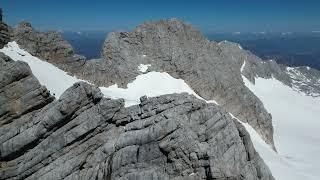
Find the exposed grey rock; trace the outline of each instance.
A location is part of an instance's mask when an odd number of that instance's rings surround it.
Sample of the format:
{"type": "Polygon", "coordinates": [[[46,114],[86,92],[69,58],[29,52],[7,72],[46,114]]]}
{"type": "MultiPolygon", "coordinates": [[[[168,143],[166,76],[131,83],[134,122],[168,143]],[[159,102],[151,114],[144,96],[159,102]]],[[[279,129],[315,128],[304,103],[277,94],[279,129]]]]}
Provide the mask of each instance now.
{"type": "Polygon", "coordinates": [[[243,50],[241,46],[239,44],[231,42],[225,41],[218,43],[222,50],[222,53],[229,58],[233,59],[238,62],[241,63],[241,68],[243,68],[241,74],[242,74],[253,83],[255,83],[255,78],[259,77],[268,79],[273,77],[277,79],[285,84],[289,86],[291,86],[291,79],[289,75],[285,72],[285,66],[276,63],[275,61],[271,60],[265,61],[253,54],[249,51],[243,50]]]}
{"type": "Polygon", "coordinates": [[[309,67],[304,66],[302,67],[288,67],[287,66],[286,71],[288,74],[292,79],[292,85],[294,89],[300,92],[302,92],[310,96],[316,97],[320,97],[320,71],[317,70],[309,67]]]}
{"type": "Polygon", "coordinates": [[[23,21],[17,27],[13,29],[13,36],[12,40],[16,41],[22,48],[26,50],[31,54],[49,62],[64,70],[72,72],[77,71],[77,69],[85,63],[86,57],[75,54],[73,49],[71,45],[66,41],[62,38],[61,34],[55,31],[43,32],[36,31],[29,22],[23,21]]]}
{"type": "MultiPolygon", "coordinates": [[[[268,168],[253,147],[249,135],[241,124],[217,105],[207,103],[187,94],[174,94],[151,98],[141,97],[141,104],[125,108],[123,99],[113,100],[104,98],[99,89],[81,81],[73,85],[57,100],[49,103],[50,95],[44,100],[43,96],[35,96],[27,101],[20,101],[20,106],[24,107],[29,105],[32,100],[37,102],[41,100],[47,103],[41,103],[35,108],[30,109],[25,113],[15,113],[15,120],[8,121],[11,117],[1,114],[0,118],[8,123],[0,125],[0,179],[129,179],[143,180],[152,179],[259,179],[267,180],[274,179],[268,168]]],[[[19,93],[19,97],[27,97],[35,91],[25,91],[26,87],[39,88],[39,83],[24,84],[22,80],[31,76],[27,64],[19,62],[13,62],[7,57],[1,59],[0,74],[1,83],[0,92],[11,87],[11,94],[19,93]],[[9,74],[8,68],[14,73],[9,74]],[[15,86],[20,83],[21,87],[15,86]]],[[[1,95],[1,101],[0,112],[5,111],[12,106],[11,99],[7,100],[1,95]]]]}
{"type": "MultiPolygon", "coordinates": [[[[207,100],[214,99],[228,111],[243,121],[252,125],[267,143],[274,147],[273,138],[272,116],[265,110],[262,103],[243,83],[240,70],[243,61],[236,57],[238,52],[233,50],[233,46],[222,46],[217,43],[208,41],[201,33],[190,26],[176,19],[157,21],[145,23],[139,26],[131,32],[114,32],[109,34],[103,46],[101,59],[87,61],[64,60],[63,58],[73,53],[69,44],[66,48],[63,41],[59,38],[48,38],[47,34],[37,32],[33,30],[30,24],[26,23],[21,23],[19,27],[15,29],[15,37],[18,43],[37,56],[49,59],[60,68],[65,70],[79,78],[85,79],[90,81],[97,85],[106,86],[116,84],[121,87],[126,87],[127,84],[135,79],[137,75],[141,74],[137,67],[141,64],[151,64],[150,71],[163,71],[167,72],[174,77],[184,79],[196,93],[207,100]],[[51,53],[55,49],[62,49],[61,63],[57,63],[55,59],[56,56],[51,53]],[[78,67],[74,62],[70,64],[66,61],[79,62],[85,62],[78,67]],[[63,48],[53,48],[51,44],[56,45],[54,46],[63,48]],[[37,38],[37,43],[31,43],[37,38]],[[67,49],[71,51],[64,51],[67,49]],[[42,55],[49,54],[49,56],[42,55]]],[[[259,61],[252,58],[254,62],[259,61]]],[[[268,70],[264,72],[269,75],[268,70]]],[[[255,68],[260,70],[264,68],[255,68]]]]}
{"type": "Polygon", "coordinates": [[[234,43],[225,41],[218,44],[222,47],[224,55],[235,59],[243,63],[243,67],[242,74],[253,83],[255,83],[255,78],[264,78],[268,79],[270,78],[274,78],[278,80],[297,91],[302,92],[310,96],[316,97],[320,96],[320,71],[309,67],[304,66],[300,67],[287,67],[283,65],[277,63],[273,60],[264,61],[250,52],[239,48],[239,44],[234,43]]]}
{"type": "Polygon", "coordinates": [[[50,94],[45,87],[40,85],[38,81],[33,75],[28,65],[24,62],[19,61],[15,62],[8,57],[1,53],[0,54],[0,69],[1,67],[0,76],[0,115],[0,126],[9,123],[19,117],[51,102],[54,98],[50,94]]]}
{"type": "Polygon", "coordinates": [[[190,26],[176,19],[144,23],[136,28],[131,32],[114,32],[109,34],[104,44],[102,53],[103,58],[99,60],[89,61],[78,71],[76,75],[81,78],[86,79],[98,85],[108,86],[115,83],[121,87],[126,87],[127,84],[135,79],[135,77],[143,72],[138,71],[139,64],[152,64],[148,71],[163,71],[167,72],[174,77],[184,79],[192,88],[195,92],[207,100],[214,99],[228,111],[232,113],[243,121],[248,123],[255,128],[267,143],[273,146],[273,131],[271,119],[271,115],[266,111],[261,102],[243,83],[240,71],[241,66],[243,62],[238,59],[231,57],[224,48],[217,43],[208,41],[201,33],[190,26]]]}
{"type": "Polygon", "coordinates": [[[10,41],[10,33],[9,28],[4,22],[0,21],[0,48],[4,48],[2,47],[10,41]]]}

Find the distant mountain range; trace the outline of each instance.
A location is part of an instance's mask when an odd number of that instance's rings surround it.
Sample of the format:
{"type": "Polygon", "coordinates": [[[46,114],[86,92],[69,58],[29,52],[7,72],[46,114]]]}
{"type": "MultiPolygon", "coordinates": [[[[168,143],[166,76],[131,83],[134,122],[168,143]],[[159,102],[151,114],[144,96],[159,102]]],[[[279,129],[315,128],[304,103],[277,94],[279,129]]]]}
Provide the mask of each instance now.
{"type": "Polygon", "coordinates": [[[209,39],[218,41],[226,39],[231,41],[240,43],[244,49],[249,50],[265,60],[273,59],[277,61],[278,63],[283,64],[290,66],[309,66],[319,70],[320,68],[320,33],[313,31],[315,32],[299,33],[286,32],[276,33],[259,33],[229,34],[212,34],[208,35],[209,39]]]}
{"type": "MultiPolygon", "coordinates": [[[[312,32],[300,33],[285,32],[271,33],[264,32],[244,33],[239,32],[229,33],[215,33],[205,34],[210,40],[219,41],[226,40],[239,43],[241,44],[243,48],[249,50],[265,60],[273,59],[279,63],[291,66],[309,66],[314,68],[320,70],[320,34],[317,30],[312,32]]],[[[89,59],[91,59],[100,57],[100,50],[108,32],[94,31],[88,32],[61,32],[65,39],[71,43],[77,53],[85,55],[89,59]]]]}

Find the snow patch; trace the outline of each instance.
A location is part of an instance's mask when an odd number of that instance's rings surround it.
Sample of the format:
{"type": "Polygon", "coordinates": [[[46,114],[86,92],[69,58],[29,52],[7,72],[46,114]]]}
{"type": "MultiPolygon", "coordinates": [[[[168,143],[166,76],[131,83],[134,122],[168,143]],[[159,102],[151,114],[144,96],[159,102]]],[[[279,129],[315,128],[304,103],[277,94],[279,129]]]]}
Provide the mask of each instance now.
{"type": "MultiPolygon", "coordinates": [[[[125,107],[141,103],[140,102],[140,97],[145,95],[149,97],[153,97],[162,95],[167,94],[177,93],[181,93],[185,92],[193,95],[200,99],[204,100],[191,89],[182,79],[178,79],[174,78],[165,72],[148,72],[148,73],[140,75],[132,82],[128,84],[126,89],[120,88],[116,85],[111,86],[106,88],[107,87],[100,87],[101,91],[108,97],[115,99],[121,98],[125,99],[125,107]]],[[[208,103],[213,103],[218,104],[213,100],[208,101],[208,103]]]]}
{"type": "Polygon", "coordinates": [[[244,69],[246,62],[245,60],[242,65],[240,70],[241,72],[242,73],[244,69]]]}
{"type": "Polygon", "coordinates": [[[138,69],[139,71],[144,73],[145,72],[147,71],[148,67],[152,66],[150,65],[152,64],[140,64],[138,67],[138,69]]]}
{"type": "MultiPolygon", "coordinates": [[[[128,84],[128,88],[119,88],[116,84],[108,87],[99,87],[105,97],[109,97],[114,99],[123,98],[125,101],[125,106],[129,106],[141,103],[140,102],[140,97],[146,95],[149,97],[159,96],[164,94],[181,93],[185,92],[191,94],[192,94],[198,98],[204,100],[200,96],[195,93],[182,79],[178,79],[174,78],[167,73],[155,72],[148,72],[148,73],[137,76],[135,80],[128,84]]],[[[45,85],[50,92],[55,95],[56,98],[59,98],[63,92],[75,83],[79,81],[85,81],[72,76],[71,76],[62,70],[47,62],[43,61],[38,58],[33,56],[26,51],[20,48],[16,42],[10,42],[2,49],[0,51],[4,53],[15,61],[20,60],[28,63],[33,73],[42,85],[45,85]]],[[[138,67],[140,71],[145,72],[150,65],[151,64],[146,65],[142,64],[138,67]]],[[[205,102],[218,104],[214,100],[207,101],[205,102]]]]}
{"type": "Polygon", "coordinates": [[[75,83],[79,81],[83,81],[67,74],[67,73],[59,69],[53,65],[47,62],[43,61],[38,58],[33,56],[29,53],[19,48],[18,44],[15,42],[10,42],[2,49],[0,49],[0,52],[2,52],[13,59],[13,60],[18,61],[18,60],[26,62],[30,67],[35,77],[39,80],[40,84],[45,85],[50,92],[57,98],[59,98],[64,91],[75,83]]]}
{"type": "Polygon", "coordinates": [[[319,166],[320,156],[320,136],[319,138],[320,123],[319,119],[320,115],[320,98],[313,98],[297,92],[273,78],[270,79],[256,78],[255,84],[253,84],[243,76],[245,84],[263,103],[266,109],[272,114],[274,130],[274,140],[278,153],[276,153],[271,150],[254,130],[254,129],[247,124],[243,123],[250,135],[256,149],[269,167],[276,179],[281,180],[291,179],[295,180],[299,180],[303,179],[308,180],[316,180],[320,178],[319,166]]]}
{"type": "Polygon", "coordinates": [[[222,40],[224,41],[221,41],[217,44],[220,45],[224,43],[227,43],[227,40],[222,40]]]}

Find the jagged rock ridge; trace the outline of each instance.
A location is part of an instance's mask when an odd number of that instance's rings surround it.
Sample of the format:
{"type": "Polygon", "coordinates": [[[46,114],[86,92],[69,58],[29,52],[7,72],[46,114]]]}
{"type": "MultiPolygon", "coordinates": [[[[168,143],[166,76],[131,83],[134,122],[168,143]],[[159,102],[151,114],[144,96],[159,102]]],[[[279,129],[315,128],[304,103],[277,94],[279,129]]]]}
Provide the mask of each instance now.
{"type": "Polygon", "coordinates": [[[151,64],[148,71],[163,71],[168,72],[171,76],[185,80],[197,94],[208,100],[213,99],[230,112],[243,121],[248,123],[256,129],[262,136],[265,141],[273,146],[273,130],[271,116],[265,109],[262,103],[243,83],[240,70],[243,61],[239,61],[236,57],[232,58],[220,44],[208,41],[201,33],[190,26],[176,19],[170,19],[161,21],[144,23],[136,28],[131,32],[117,32],[109,34],[104,44],[102,52],[103,60],[88,62],[84,67],[82,72],[77,75],[83,78],[88,79],[100,85],[110,85],[115,83],[120,86],[124,86],[138,75],[142,73],[136,68],[141,64],[151,64]]]}
{"type": "Polygon", "coordinates": [[[10,58],[0,55],[0,76],[1,82],[0,93],[0,98],[3,103],[0,107],[0,112],[9,112],[7,116],[2,114],[0,128],[0,179],[163,179],[274,179],[267,167],[254,149],[249,136],[243,126],[217,105],[207,103],[187,94],[174,94],[151,98],[142,97],[139,105],[124,108],[122,99],[114,100],[104,98],[99,89],[86,83],[77,83],[71,87],[57,100],[53,101],[53,98],[44,87],[39,84],[26,64],[18,61],[14,63],[10,58]],[[23,111],[17,111],[21,107],[30,107],[23,111]]]}
{"type": "Polygon", "coordinates": [[[222,42],[218,43],[208,41],[201,33],[190,26],[176,19],[160,21],[144,23],[136,28],[131,32],[117,32],[109,34],[104,44],[102,51],[102,58],[88,61],[83,58],[73,58],[82,56],[75,55],[70,45],[59,36],[55,36],[57,40],[52,40],[48,34],[35,31],[30,24],[22,23],[15,30],[15,38],[21,46],[31,52],[40,52],[32,54],[42,57],[62,69],[83,79],[89,80],[97,85],[106,86],[117,84],[121,87],[125,87],[130,82],[134,80],[141,73],[138,69],[139,64],[152,64],[148,71],[164,71],[177,78],[184,79],[199,95],[208,100],[214,99],[227,110],[243,121],[248,123],[255,128],[257,132],[261,134],[265,141],[273,146],[273,132],[271,116],[265,109],[259,99],[244,85],[241,75],[247,78],[254,84],[256,77],[269,78],[273,77],[287,85],[310,95],[317,96],[320,94],[320,87],[314,85],[314,82],[318,83],[316,78],[306,78],[310,81],[305,82],[306,76],[313,77],[313,73],[320,76],[320,72],[306,71],[297,70],[293,72],[288,70],[285,66],[279,65],[274,61],[263,61],[258,57],[247,51],[242,49],[238,44],[229,42],[222,42]],[[56,59],[56,52],[52,49],[59,49],[63,55],[58,62],[56,59]]]}
{"type": "Polygon", "coordinates": [[[37,109],[53,101],[54,97],[49,95],[50,94],[45,87],[40,85],[39,83],[33,75],[27,63],[23,62],[13,62],[10,58],[6,56],[2,53],[0,53],[0,69],[1,67],[0,76],[0,102],[1,100],[0,109],[0,126],[7,124],[14,120],[14,119],[37,109]]]}
{"type": "MultiPolygon", "coordinates": [[[[217,43],[208,41],[200,32],[185,24],[175,19],[171,20],[147,23],[140,25],[131,33],[126,32],[110,33],[104,44],[102,52],[103,59],[87,61],[80,67],[66,66],[63,62],[58,64],[54,62],[57,66],[74,74],[83,79],[89,80],[98,85],[108,86],[117,83],[120,87],[124,87],[138,75],[142,73],[136,68],[141,64],[151,64],[150,70],[159,71],[165,71],[174,77],[184,79],[199,95],[208,100],[213,99],[243,121],[247,122],[257,130],[261,134],[265,141],[273,146],[273,131],[271,119],[271,115],[265,110],[260,100],[246,87],[242,81],[240,70],[242,62],[226,55],[223,48],[217,43]]],[[[15,31],[15,37],[20,37],[18,42],[24,48],[33,52],[32,48],[29,45],[25,46],[35,34],[40,34],[27,26],[30,33],[20,33],[25,31],[25,25],[20,25],[15,31]]],[[[45,47],[50,49],[50,45],[45,47]]],[[[39,54],[48,53],[46,51],[39,54]]]]}
{"type": "Polygon", "coordinates": [[[77,69],[85,63],[86,58],[83,56],[75,54],[73,49],[71,45],[66,41],[62,38],[61,34],[55,31],[43,32],[36,31],[29,22],[24,21],[19,23],[17,27],[13,29],[12,36],[12,41],[15,41],[31,54],[37,57],[39,57],[49,62],[66,71],[71,71],[71,73],[77,72],[77,69]]]}

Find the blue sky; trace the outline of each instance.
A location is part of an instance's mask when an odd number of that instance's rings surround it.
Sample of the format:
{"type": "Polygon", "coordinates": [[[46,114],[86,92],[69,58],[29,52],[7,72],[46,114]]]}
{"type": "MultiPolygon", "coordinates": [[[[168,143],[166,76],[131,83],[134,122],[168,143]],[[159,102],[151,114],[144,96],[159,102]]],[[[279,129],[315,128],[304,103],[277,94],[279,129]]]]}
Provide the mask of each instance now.
{"type": "Polygon", "coordinates": [[[172,17],[176,17],[189,23],[206,33],[217,32],[260,32],[264,31],[281,32],[297,32],[316,31],[320,30],[320,0],[314,0],[246,0],[195,0],[191,1],[187,0],[162,0],[155,1],[151,0],[147,1],[139,0],[114,0],[110,1],[106,0],[23,0],[1,0],[0,5],[3,8],[5,21],[10,25],[14,25],[23,20],[30,21],[36,29],[44,30],[53,29],[57,30],[72,31],[99,30],[97,31],[126,30],[130,30],[142,22],[150,20],[164,19],[172,17]]]}

